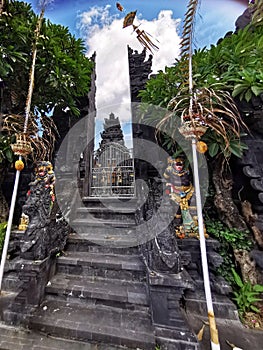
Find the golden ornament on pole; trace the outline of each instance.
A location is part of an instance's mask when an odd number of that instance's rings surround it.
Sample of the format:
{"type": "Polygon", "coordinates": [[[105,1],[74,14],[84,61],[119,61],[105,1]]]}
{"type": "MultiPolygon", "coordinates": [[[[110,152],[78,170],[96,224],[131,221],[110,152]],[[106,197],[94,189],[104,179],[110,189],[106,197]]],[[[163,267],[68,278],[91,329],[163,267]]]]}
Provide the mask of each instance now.
{"type": "Polygon", "coordinates": [[[208,149],[208,147],[206,143],[202,141],[198,141],[196,147],[197,147],[197,151],[202,154],[206,152],[208,149]]]}
{"type": "Polygon", "coordinates": [[[19,171],[22,171],[24,168],[24,164],[22,160],[17,160],[15,163],[15,169],[19,171]]]}

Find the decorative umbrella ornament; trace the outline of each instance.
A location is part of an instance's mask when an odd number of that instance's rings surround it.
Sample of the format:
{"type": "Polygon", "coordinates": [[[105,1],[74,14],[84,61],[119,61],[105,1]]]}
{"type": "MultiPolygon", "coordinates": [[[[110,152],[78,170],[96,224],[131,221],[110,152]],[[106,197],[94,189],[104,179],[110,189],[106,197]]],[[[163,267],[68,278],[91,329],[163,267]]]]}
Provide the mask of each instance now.
{"type": "Polygon", "coordinates": [[[116,3],[116,7],[119,11],[123,12],[124,11],[124,7],[118,2],[116,3]]]}
{"type": "Polygon", "coordinates": [[[129,12],[125,17],[123,23],[123,28],[125,28],[129,26],[132,26],[133,28],[133,33],[134,31],[137,35],[137,38],[141,45],[153,54],[154,49],[156,52],[159,48],[153,41],[150,37],[152,37],[151,35],[144,30],[140,30],[139,27],[140,26],[135,25],[134,22],[136,16],[137,10],[135,11],[129,12]]]}
{"type": "Polygon", "coordinates": [[[25,157],[31,153],[32,153],[32,149],[31,144],[29,140],[27,135],[25,133],[21,133],[16,135],[16,143],[12,144],[11,145],[12,151],[13,149],[14,154],[20,156],[25,157]]]}
{"type": "Polygon", "coordinates": [[[138,26],[133,25],[133,28],[137,35],[137,38],[138,40],[141,44],[144,47],[149,51],[152,53],[154,52],[151,50],[156,50],[156,52],[159,48],[158,46],[154,44],[152,40],[150,38],[151,35],[143,30],[139,30],[138,27],[138,26]]]}
{"type": "Polygon", "coordinates": [[[133,25],[133,23],[135,19],[137,11],[136,9],[135,11],[129,12],[125,17],[123,23],[123,28],[125,28],[129,26],[133,25]]]}

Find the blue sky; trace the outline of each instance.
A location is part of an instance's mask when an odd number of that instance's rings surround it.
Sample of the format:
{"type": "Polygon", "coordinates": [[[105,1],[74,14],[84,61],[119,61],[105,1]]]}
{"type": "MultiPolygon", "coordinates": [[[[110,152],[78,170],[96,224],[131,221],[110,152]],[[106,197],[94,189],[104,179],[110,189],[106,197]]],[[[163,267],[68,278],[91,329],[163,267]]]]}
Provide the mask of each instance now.
{"type": "MultiPolygon", "coordinates": [[[[62,24],[69,27],[71,33],[79,37],[80,33],[78,28],[79,18],[80,14],[94,7],[101,7],[110,6],[109,14],[118,18],[123,18],[124,14],[137,9],[139,17],[149,20],[155,19],[161,10],[173,10],[173,18],[182,18],[187,8],[188,0],[126,0],[120,1],[126,11],[123,14],[116,9],[116,1],[110,0],[54,0],[46,9],[46,17],[50,18],[52,22],[62,24]]],[[[237,17],[245,8],[248,0],[201,0],[200,3],[198,25],[197,45],[200,46],[208,45],[215,42],[225,31],[225,29],[230,30],[234,28],[234,22],[237,17]],[[213,31],[209,30],[209,35],[205,34],[212,25],[213,31]]],[[[30,3],[37,12],[39,0],[26,1],[30,3]]]]}
{"type": "MultiPolygon", "coordinates": [[[[101,131],[104,118],[111,112],[115,113],[123,123],[127,122],[130,116],[129,105],[129,83],[127,53],[127,44],[133,49],[141,51],[142,49],[130,27],[122,29],[123,18],[128,12],[137,10],[136,24],[140,24],[140,28],[145,30],[158,40],[159,51],[154,54],[153,61],[153,72],[164,69],[166,65],[170,67],[179,56],[180,35],[182,28],[182,20],[187,8],[188,0],[127,0],[119,1],[125,9],[124,13],[116,10],[116,1],[108,0],[54,0],[46,9],[45,16],[55,23],[67,26],[72,34],[83,39],[86,45],[88,57],[96,50],[97,95],[96,99],[97,109],[97,134],[101,131]]],[[[202,47],[214,44],[229,31],[235,29],[235,20],[245,10],[248,1],[244,0],[237,1],[233,0],[201,0],[196,20],[195,33],[195,47],[202,47]]],[[[35,11],[40,12],[37,6],[39,0],[26,1],[31,3],[35,11]]],[[[129,127],[124,127],[127,138],[129,133],[129,127]]]]}

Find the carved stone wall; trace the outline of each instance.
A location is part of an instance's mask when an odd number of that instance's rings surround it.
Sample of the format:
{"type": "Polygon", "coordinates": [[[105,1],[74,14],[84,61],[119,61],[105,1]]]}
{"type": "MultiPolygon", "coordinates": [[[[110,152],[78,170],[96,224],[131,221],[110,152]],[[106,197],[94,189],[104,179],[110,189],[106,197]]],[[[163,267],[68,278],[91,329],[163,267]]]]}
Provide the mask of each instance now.
{"type": "MultiPolygon", "coordinates": [[[[152,71],[151,69],[152,63],[152,55],[150,55],[146,61],[146,50],[144,49],[141,53],[128,47],[129,74],[130,80],[130,90],[132,106],[131,108],[132,116],[132,131],[134,139],[139,138],[139,139],[148,140],[154,143],[156,142],[155,137],[155,129],[149,126],[143,125],[140,122],[140,116],[137,110],[137,103],[140,103],[142,101],[138,95],[140,90],[144,89],[147,82],[152,71]]],[[[144,161],[138,159],[140,154],[144,153],[148,151],[147,149],[137,149],[136,142],[134,146],[135,164],[136,178],[146,180],[149,176],[150,173],[155,173],[154,170],[150,164],[144,161]]]]}

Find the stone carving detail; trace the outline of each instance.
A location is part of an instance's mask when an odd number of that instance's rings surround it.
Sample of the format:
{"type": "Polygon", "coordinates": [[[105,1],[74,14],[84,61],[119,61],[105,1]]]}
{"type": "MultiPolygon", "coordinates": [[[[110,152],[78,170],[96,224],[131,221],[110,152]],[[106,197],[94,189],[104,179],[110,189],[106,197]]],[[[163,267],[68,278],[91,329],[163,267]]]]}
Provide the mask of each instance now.
{"type": "Polygon", "coordinates": [[[144,256],[147,255],[147,260],[146,260],[148,268],[153,272],[166,273],[179,273],[181,270],[181,259],[175,236],[173,235],[174,230],[173,225],[169,225],[164,231],[152,240],[150,242],[146,243],[146,247],[144,249],[144,256]]]}
{"type": "Polygon", "coordinates": [[[39,162],[35,170],[35,180],[29,184],[30,186],[27,199],[23,207],[23,214],[28,216],[29,220],[29,223],[21,243],[21,257],[26,259],[35,260],[41,260],[53,253],[63,249],[65,244],[68,231],[67,223],[64,220],[55,201],[54,188],[55,177],[52,166],[50,162],[39,162]]]}
{"type": "Polygon", "coordinates": [[[139,91],[144,88],[149,76],[151,72],[152,60],[153,56],[149,55],[148,59],[146,61],[146,48],[141,53],[128,47],[129,72],[130,76],[131,102],[140,102],[140,98],[138,95],[139,91]]]}
{"type": "Polygon", "coordinates": [[[168,200],[163,203],[161,209],[160,206],[163,183],[160,178],[154,178],[153,181],[149,180],[148,185],[150,190],[149,191],[148,197],[141,211],[140,220],[149,221],[153,215],[156,220],[156,227],[157,233],[160,232],[155,238],[149,241],[142,246],[141,249],[146,265],[151,272],[168,273],[179,273],[181,270],[181,259],[174,231],[174,226],[173,222],[168,225],[171,219],[171,207],[168,200]],[[166,229],[161,230],[162,226],[166,229]]]}

